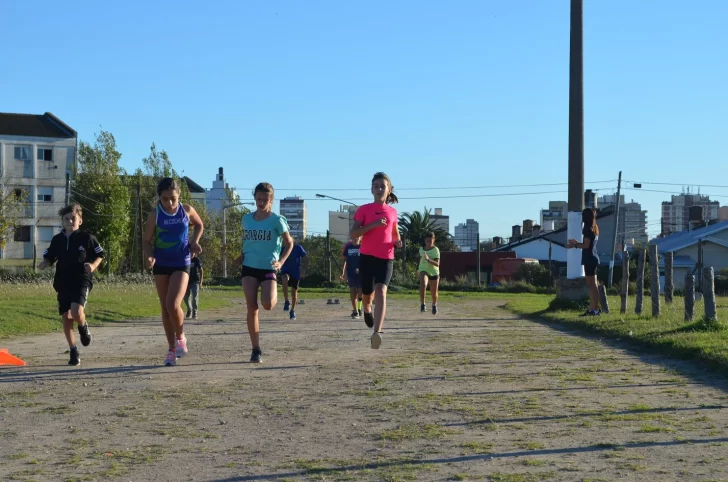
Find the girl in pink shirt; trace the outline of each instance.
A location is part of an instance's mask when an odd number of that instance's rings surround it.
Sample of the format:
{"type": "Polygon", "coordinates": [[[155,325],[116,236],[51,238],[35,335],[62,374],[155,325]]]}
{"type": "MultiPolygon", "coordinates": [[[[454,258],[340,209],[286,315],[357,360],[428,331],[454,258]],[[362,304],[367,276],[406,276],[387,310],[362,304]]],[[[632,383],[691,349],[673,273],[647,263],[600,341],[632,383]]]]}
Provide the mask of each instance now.
{"type": "Polygon", "coordinates": [[[398,202],[393,186],[388,176],[382,172],[378,172],[373,177],[371,186],[374,202],[359,207],[354,216],[354,222],[350,235],[352,240],[361,237],[360,258],[359,271],[363,297],[363,314],[366,325],[374,330],[371,340],[371,347],[377,350],[382,344],[382,330],[386,309],[386,300],[387,288],[392,276],[394,249],[402,246],[398,228],[397,210],[389,205],[398,202]],[[372,297],[377,303],[372,315],[372,297]]]}

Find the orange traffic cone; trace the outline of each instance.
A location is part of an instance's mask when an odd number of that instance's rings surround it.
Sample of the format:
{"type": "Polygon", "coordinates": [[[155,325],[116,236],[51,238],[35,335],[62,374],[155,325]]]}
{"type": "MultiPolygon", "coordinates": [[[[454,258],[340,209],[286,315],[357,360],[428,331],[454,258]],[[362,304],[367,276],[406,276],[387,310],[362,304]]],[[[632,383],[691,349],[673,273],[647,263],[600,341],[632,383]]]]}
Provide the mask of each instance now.
{"type": "Polygon", "coordinates": [[[26,362],[19,358],[9,354],[8,349],[0,349],[0,365],[4,365],[25,366],[26,362]]]}

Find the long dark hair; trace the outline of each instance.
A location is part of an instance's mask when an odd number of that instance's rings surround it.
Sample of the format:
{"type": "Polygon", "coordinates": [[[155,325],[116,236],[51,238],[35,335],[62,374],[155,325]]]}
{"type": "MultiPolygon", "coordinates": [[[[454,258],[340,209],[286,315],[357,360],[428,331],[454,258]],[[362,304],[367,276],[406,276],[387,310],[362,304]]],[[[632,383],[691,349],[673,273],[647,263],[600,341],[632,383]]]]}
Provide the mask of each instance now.
{"type": "Polygon", "coordinates": [[[175,179],[171,177],[165,177],[160,180],[157,187],[157,195],[160,196],[163,191],[169,190],[173,190],[180,191],[180,186],[179,182],[175,179]]]}
{"type": "Polygon", "coordinates": [[[398,202],[398,198],[394,193],[394,186],[391,181],[387,174],[383,172],[378,172],[373,175],[372,181],[372,185],[377,180],[384,180],[388,184],[389,188],[389,193],[385,201],[388,204],[393,204],[398,202]]]}
{"type": "Polygon", "coordinates": [[[255,187],[253,192],[253,196],[255,196],[255,194],[259,192],[263,192],[271,194],[271,196],[274,196],[274,190],[273,186],[269,183],[265,182],[260,182],[255,187]]]}
{"type": "Polygon", "coordinates": [[[599,229],[596,220],[597,216],[597,212],[595,208],[587,208],[582,211],[583,234],[591,232],[598,236],[599,234],[599,229]]]}

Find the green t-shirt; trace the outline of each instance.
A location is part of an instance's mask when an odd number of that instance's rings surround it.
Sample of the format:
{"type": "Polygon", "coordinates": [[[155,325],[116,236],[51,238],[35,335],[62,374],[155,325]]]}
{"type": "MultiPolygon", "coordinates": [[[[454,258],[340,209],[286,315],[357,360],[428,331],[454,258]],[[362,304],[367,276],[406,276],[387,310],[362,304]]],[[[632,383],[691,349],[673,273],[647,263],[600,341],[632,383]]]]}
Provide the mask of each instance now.
{"type": "Polygon", "coordinates": [[[424,272],[431,276],[439,276],[440,271],[439,266],[435,266],[428,262],[424,257],[425,253],[433,260],[440,260],[440,255],[439,248],[435,246],[431,249],[426,251],[422,246],[419,250],[420,261],[419,266],[419,271],[424,272]]]}

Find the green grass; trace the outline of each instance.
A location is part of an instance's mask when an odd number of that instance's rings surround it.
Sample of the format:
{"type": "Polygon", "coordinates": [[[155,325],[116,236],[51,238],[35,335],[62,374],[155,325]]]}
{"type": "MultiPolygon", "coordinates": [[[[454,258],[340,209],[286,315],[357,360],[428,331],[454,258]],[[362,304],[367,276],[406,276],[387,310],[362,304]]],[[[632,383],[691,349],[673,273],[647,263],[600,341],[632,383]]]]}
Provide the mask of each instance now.
{"type": "Polygon", "coordinates": [[[609,337],[639,344],[646,348],[675,357],[702,361],[720,370],[728,370],[728,297],[717,297],[719,323],[704,323],[703,303],[696,303],[694,321],[684,322],[684,306],[682,297],[675,297],[674,303],[667,305],[661,299],[661,316],[655,319],[651,317],[651,302],[649,297],[645,296],[643,313],[639,315],[634,314],[635,298],[630,296],[626,314],[619,314],[620,304],[620,297],[609,297],[610,313],[595,317],[579,317],[580,312],[572,310],[549,310],[549,304],[554,299],[554,295],[528,295],[510,299],[506,305],[510,311],[531,318],[539,318],[547,321],[563,323],[575,328],[609,337]]]}
{"type": "MultiPolygon", "coordinates": [[[[62,330],[60,319],[57,309],[56,293],[50,284],[2,284],[0,288],[0,303],[3,307],[3,312],[10,314],[0,325],[0,338],[12,336],[47,333],[62,330]]],[[[137,285],[131,284],[100,284],[95,286],[90,294],[86,309],[87,321],[93,325],[154,316],[159,316],[160,312],[159,303],[154,286],[150,284],[137,285]]],[[[232,298],[243,296],[240,289],[221,289],[216,287],[203,290],[200,297],[201,310],[227,306],[232,298]]]]}

